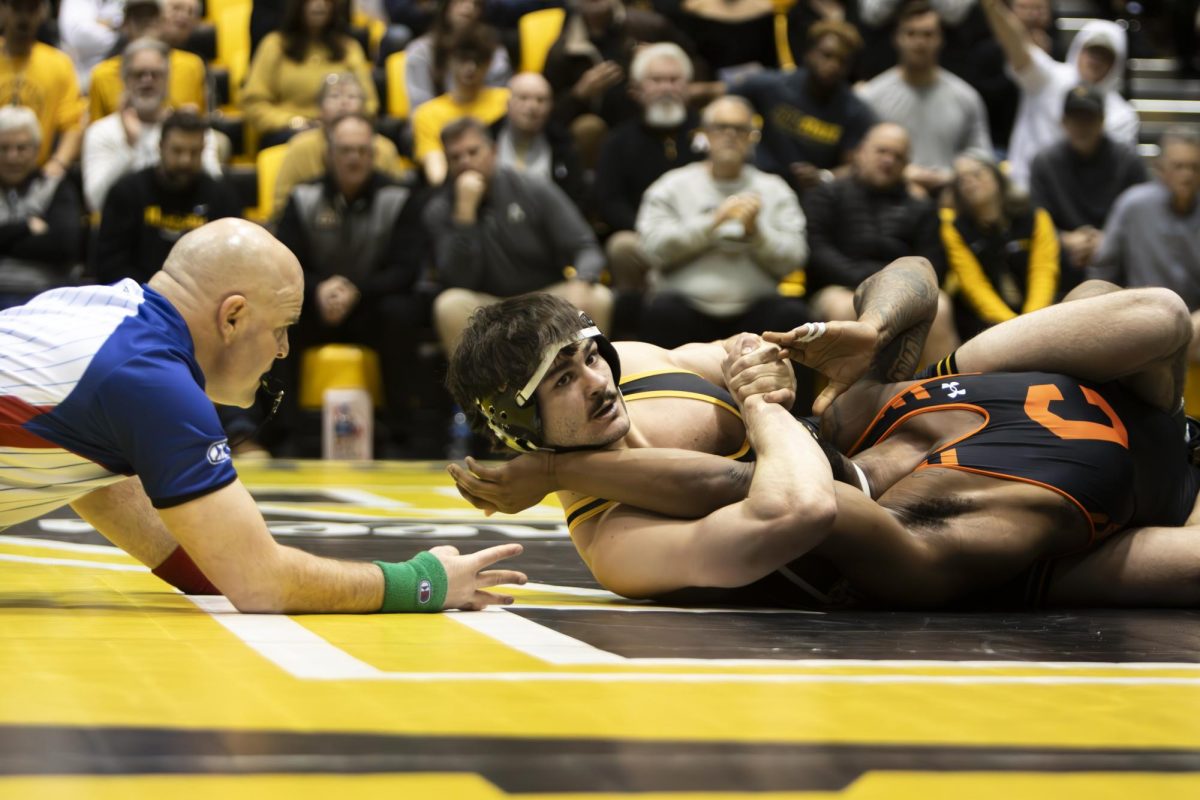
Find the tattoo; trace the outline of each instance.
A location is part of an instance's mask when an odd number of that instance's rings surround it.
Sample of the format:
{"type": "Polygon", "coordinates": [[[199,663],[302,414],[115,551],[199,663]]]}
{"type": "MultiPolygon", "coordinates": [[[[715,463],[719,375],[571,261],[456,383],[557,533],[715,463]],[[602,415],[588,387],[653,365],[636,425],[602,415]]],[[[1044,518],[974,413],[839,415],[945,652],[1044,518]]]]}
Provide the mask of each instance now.
{"type": "Polygon", "coordinates": [[[728,477],[731,484],[742,497],[748,496],[750,484],[752,480],[754,472],[754,467],[753,463],[733,462],[729,465],[728,472],[728,477]]]}
{"type": "Polygon", "coordinates": [[[860,319],[866,319],[876,325],[882,337],[881,345],[868,373],[869,377],[884,382],[893,382],[910,379],[916,371],[928,332],[937,313],[938,287],[930,265],[924,258],[900,259],[864,281],[855,292],[854,305],[860,319]]]}

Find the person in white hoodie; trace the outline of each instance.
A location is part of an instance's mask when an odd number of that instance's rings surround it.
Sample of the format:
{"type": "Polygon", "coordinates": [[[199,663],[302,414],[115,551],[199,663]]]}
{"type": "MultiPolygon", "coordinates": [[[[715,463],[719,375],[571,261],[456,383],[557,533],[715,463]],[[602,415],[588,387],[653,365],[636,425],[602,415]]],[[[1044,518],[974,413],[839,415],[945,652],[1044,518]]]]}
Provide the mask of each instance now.
{"type": "Polygon", "coordinates": [[[1021,95],[1008,153],[1011,180],[1018,187],[1027,188],[1030,165],[1038,153],[1062,137],[1061,118],[1066,93],[1079,84],[1090,84],[1104,94],[1105,131],[1114,141],[1136,147],[1139,123],[1136,111],[1120,94],[1127,53],[1126,34],[1117,24],[1102,20],[1093,20],[1082,28],[1072,42],[1065,62],[1056,61],[1034,43],[1029,33],[1002,0],[979,0],[996,38],[1005,52],[1010,72],[1020,88],[1021,95]]]}

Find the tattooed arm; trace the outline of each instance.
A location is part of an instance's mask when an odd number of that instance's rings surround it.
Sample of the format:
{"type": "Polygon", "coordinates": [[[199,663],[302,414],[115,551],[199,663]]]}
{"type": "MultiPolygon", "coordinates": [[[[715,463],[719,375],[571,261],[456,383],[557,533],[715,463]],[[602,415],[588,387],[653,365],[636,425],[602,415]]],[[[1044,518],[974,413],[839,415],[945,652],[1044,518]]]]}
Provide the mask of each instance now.
{"type": "Polygon", "coordinates": [[[938,298],[937,277],[930,262],[922,257],[907,257],[899,259],[863,282],[855,292],[854,300],[859,322],[870,325],[878,332],[875,353],[865,376],[882,382],[894,382],[911,379],[917,370],[928,332],[937,312],[938,298]]]}
{"type": "Polygon", "coordinates": [[[861,379],[884,383],[910,379],[917,369],[924,342],[936,313],[938,293],[936,275],[928,260],[920,257],[905,257],[895,261],[862,283],[855,294],[855,306],[860,318],[854,322],[809,323],[786,333],[767,332],[762,338],[780,346],[782,353],[826,376],[829,383],[812,407],[815,414],[823,414],[835,398],[861,379]]]}

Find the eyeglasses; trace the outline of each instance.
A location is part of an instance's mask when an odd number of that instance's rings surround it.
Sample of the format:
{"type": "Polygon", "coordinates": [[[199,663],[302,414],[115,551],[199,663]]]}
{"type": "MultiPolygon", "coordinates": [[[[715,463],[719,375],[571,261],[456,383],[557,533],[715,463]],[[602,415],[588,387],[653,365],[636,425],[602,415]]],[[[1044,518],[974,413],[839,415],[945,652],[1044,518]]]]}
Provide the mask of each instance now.
{"type": "Polygon", "coordinates": [[[145,78],[161,79],[166,76],[166,72],[162,70],[148,69],[142,70],[130,70],[129,74],[130,80],[139,80],[145,78]]]}
{"type": "Polygon", "coordinates": [[[259,389],[268,395],[272,401],[271,408],[267,414],[254,430],[241,436],[229,445],[232,450],[249,441],[257,440],[258,436],[269,422],[275,417],[282,403],[285,393],[282,381],[274,376],[267,374],[261,377],[259,389]]]}

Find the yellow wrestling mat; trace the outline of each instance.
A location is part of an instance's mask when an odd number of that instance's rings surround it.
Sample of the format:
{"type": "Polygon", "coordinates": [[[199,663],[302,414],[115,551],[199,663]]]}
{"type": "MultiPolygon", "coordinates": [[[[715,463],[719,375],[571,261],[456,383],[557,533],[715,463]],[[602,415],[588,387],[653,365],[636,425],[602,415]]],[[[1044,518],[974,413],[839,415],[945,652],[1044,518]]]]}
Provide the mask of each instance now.
{"type": "Polygon", "coordinates": [[[527,552],[515,562],[537,583],[517,590],[519,607],[476,613],[284,617],[237,614],[224,599],[180,596],[67,513],[9,529],[0,542],[0,798],[411,798],[672,798],[1136,798],[1200,798],[1200,615],[1190,611],[1011,614],[820,613],[766,609],[680,609],[626,602],[596,588],[573,553],[554,499],[519,516],[486,518],[460,500],[440,465],[269,462],[238,465],[278,537],[316,553],[353,558],[403,558],[439,542],[472,550],[503,541],[522,540],[527,552]]]}

